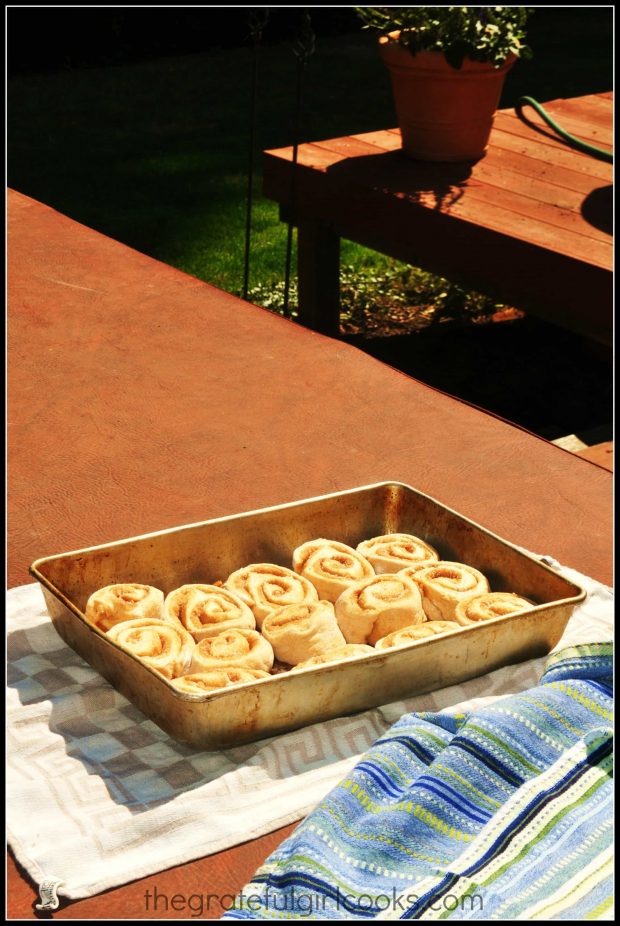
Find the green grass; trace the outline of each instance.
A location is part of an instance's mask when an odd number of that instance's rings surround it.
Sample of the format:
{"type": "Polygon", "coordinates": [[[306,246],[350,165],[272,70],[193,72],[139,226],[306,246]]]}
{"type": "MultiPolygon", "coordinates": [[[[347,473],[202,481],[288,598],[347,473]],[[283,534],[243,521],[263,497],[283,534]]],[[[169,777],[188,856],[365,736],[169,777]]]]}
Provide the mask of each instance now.
{"type": "MultiPolygon", "coordinates": [[[[240,48],[131,64],[17,76],[9,79],[7,95],[8,185],[48,204],[75,219],[152,256],[237,294],[242,290],[251,60],[250,50],[240,48]]],[[[360,33],[337,38],[320,38],[306,71],[302,137],[308,140],[374,130],[395,124],[389,82],[370,33],[360,33]]],[[[611,10],[591,7],[540,11],[532,19],[531,42],[535,55],[533,62],[519,64],[510,75],[501,105],[511,105],[524,92],[541,100],[607,90],[612,86],[612,47],[611,10]]],[[[261,48],[257,164],[260,150],[291,144],[293,127],[295,60],[289,43],[261,48]]],[[[261,196],[259,175],[255,181],[250,287],[268,287],[284,277],[286,228],[279,222],[276,205],[261,196]]],[[[342,258],[344,264],[393,275],[400,268],[393,261],[345,241],[342,258]]]]}

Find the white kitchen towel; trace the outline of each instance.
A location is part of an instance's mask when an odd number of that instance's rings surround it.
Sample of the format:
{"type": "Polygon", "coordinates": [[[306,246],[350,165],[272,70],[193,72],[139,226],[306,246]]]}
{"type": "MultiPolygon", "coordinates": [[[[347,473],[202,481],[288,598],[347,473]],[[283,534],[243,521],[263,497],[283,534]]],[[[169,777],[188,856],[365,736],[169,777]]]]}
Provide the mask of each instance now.
{"type": "MultiPolygon", "coordinates": [[[[18,860],[55,906],[54,893],[75,900],[225,849],[302,818],[332,789],[376,739],[407,710],[435,711],[457,706],[465,710],[535,685],[542,673],[546,657],[511,666],[458,685],[248,745],[215,752],[202,752],[174,742],[105,681],[61,640],[48,617],[38,584],[12,589],[7,594],[8,654],[8,749],[7,818],[8,841],[18,860]]],[[[562,569],[563,574],[584,587],[589,595],[573,615],[559,646],[611,640],[613,623],[613,591],[572,570],[562,569]]]]}

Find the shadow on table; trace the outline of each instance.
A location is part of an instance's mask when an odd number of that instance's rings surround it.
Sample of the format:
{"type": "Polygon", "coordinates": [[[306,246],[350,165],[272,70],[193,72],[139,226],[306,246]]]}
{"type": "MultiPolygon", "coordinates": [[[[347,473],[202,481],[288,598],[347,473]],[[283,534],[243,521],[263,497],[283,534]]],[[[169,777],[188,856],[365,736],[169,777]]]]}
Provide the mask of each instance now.
{"type": "Polygon", "coordinates": [[[581,212],[584,219],[592,226],[610,235],[613,233],[613,184],[598,187],[585,197],[581,207],[581,212]]]}
{"type": "MultiPolygon", "coordinates": [[[[149,811],[203,785],[213,782],[204,800],[230,800],[239,793],[239,775],[229,780],[229,774],[241,770],[249,788],[255,767],[260,778],[285,779],[299,774],[297,758],[306,769],[312,765],[311,757],[302,755],[295,742],[284,748],[281,736],[219,751],[201,751],[173,740],[102,678],[60,639],[50,620],[28,629],[10,632],[7,642],[7,685],[17,692],[24,710],[17,720],[8,719],[9,730],[14,734],[12,749],[20,754],[35,775],[63,778],[63,787],[55,789],[57,801],[82,806],[85,818],[101,809],[105,799],[99,788],[80,788],[80,775],[71,775],[71,764],[59,757],[56,736],[62,737],[67,756],[82,763],[88,774],[100,778],[113,801],[136,815],[149,811]]],[[[330,755],[317,733],[316,767],[357,754],[360,744],[344,742],[338,744],[338,755],[330,755]]]]}
{"type": "Polygon", "coordinates": [[[517,104],[515,107],[515,112],[519,119],[534,132],[554,142],[558,142],[560,139],[557,133],[552,129],[546,125],[535,121],[528,117],[525,112],[523,107],[517,104]]]}
{"type": "Polygon", "coordinates": [[[327,168],[327,175],[345,187],[358,185],[380,192],[385,192],[440,211],[446,211],[462,198],[471,176],[473,163],[436,163],[417,161],[406,156],[401,150],[353,157],[344,159],[327,168]]]}

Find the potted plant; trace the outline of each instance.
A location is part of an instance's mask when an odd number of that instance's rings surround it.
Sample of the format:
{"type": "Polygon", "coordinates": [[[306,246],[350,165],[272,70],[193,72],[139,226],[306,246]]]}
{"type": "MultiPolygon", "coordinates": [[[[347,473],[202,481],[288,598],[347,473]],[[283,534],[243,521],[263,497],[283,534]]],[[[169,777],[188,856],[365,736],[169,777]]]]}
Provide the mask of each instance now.
{"type": "Polygon", "coordinates": [[[411,158],[433,161],[475,161],[485,153],[506,74],[518,58],[531,58],[531,51],[524,43],[526,22],[533,9],[521,7],[449,7],[355,8],[365,27],[378,32],[380,54],[390,73],[397,117],[401,129],[403,150],[411,158]]]}

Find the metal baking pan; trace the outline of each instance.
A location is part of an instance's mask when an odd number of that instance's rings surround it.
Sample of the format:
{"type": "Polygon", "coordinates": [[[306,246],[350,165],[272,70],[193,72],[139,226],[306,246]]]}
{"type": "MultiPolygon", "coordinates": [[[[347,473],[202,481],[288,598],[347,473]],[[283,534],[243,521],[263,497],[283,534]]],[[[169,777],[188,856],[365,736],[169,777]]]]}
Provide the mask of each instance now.
{"type": "Polygon", "coordinates": [[[227,517],[219,518],[36,560],[29,571],[41,584],[49,613],[59,635],[96,670],[171,737],[203,750],[245,743],[457,683],[502,667],[546,654],[559,639],[574,608],[586,592],[518,548],[432,498],[398,482],[385,482],[227,517]],[[236,569],[253,562],[270,562],[291,567],[292,550],[307,540],[325,536],[355,546],[364,539],[393,532],[414,534],[428,541],[445,560],[464,562],[486,574],[493,591],[514,591],[537,603],[532,610],[502,617],[352,661],[314,667],[203,695],[182,693],[159,674],[123,650],[85,620],[83,611],[89,595],[98,588],[114,583],[135,582],[156,586],[166,593],[183,584],[224,580],[236,569]]]}

